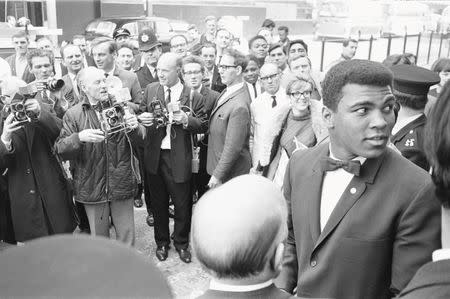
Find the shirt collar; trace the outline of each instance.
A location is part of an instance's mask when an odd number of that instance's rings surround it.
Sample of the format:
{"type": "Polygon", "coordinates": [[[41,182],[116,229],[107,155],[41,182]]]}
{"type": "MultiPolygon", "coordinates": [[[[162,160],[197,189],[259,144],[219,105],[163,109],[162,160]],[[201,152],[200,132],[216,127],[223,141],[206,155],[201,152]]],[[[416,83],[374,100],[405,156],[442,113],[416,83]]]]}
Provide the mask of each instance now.
{"type": "Polygon", "coordinates": [[[421,113],[411,116],[401,120],[398,120],[394,126],[392,130],[392,135],[394,135],[407,125],[420,117],[423,113],[421,111],[421,113]]]}
{"type": "Polygon", "coordinates": [[[78,75],[68,72],[69,77],[72,81],[76,81],[76,76],[78,75]]]}
{"type": "Polygon", "coordinates": [[[437,250],[432,253],[432,258],[433,262],[450,259],[450,248],[445,248],[437,250]]]}
{"type": "Polygon", "coordinates": [[[242,82],[237,84],[236,84],[226,88],[226,93],[229,94],[230,94],[238,90],[244,86],[244,82],[242,82]]]}
{"type": "MultiPolygon", "coordinates": [[[[353,157],[352,161],[358,161],[362,164],[361,165],[368,159],[360,156],[358,156],[354,158],[353,157]]],[[[329,150],[329,154],[330,158],[338,161],[343,161],[337,158],[336,157],[331,150],[331,145],[330,143],[329,150]]]]}
{"type": "MultiPolygon", "coordinates": [[[[183,85],[181,83],[179,79],[178,82],[174,85],[171,87],[170,86],[171,94],[172,94],[177,91],[181,93],[182,89],[183,89],[183,85]]],[[[166,86],[164,86],[164,92],[168,92],[166,91],[170,88],[166,86]]]]}
{"type": "Polygon", "coordinates": [[[195,91],[199,93],[200,93],[200,92],[202,89],[203,85],[201,84],[198,88],[193,91],[195,91]]]}
{"type": "Polygon", "coordinates": [[[109,75],[107,76],[114,76],[115,68],[116,70],[116,65],[114,65],[112,70],[110,72],[106,72],[104,73],[109,75]]]}
{"type": "Polygon", "coordinates": [[[231,292],[248,292],[257,290],[265,288],[273,284],[273,280],[271,279],[265,282],[257,284],[249,285],[233,285],[225,284],[213,279],[210,283],[210,289],[213,290],[231,292]]]}

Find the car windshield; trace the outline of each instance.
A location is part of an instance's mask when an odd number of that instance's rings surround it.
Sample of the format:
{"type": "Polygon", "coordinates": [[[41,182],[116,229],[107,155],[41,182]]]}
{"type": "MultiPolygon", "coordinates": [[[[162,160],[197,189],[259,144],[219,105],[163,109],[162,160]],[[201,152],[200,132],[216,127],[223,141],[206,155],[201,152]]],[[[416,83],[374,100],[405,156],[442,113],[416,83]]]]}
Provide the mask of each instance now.
{"type": "Polygon", "coordinates": [[[115,23],[107,21],[96,21],[91,23],[87,26],[86,31],[92,33],[96,34],[109,36],[112,37],[113,32],[117,25],[115,23]]]}

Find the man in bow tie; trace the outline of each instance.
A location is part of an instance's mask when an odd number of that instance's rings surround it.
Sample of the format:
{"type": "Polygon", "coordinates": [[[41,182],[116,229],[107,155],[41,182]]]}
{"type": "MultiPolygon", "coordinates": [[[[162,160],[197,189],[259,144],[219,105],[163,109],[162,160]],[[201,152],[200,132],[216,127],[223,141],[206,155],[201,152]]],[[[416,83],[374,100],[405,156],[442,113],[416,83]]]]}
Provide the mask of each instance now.
{"type": "Polygon", "coordinates": [[[276,284],[290,293],[297,287],[297,296],[341,298],[392,298],[403,289],[420,266],[431,260],[431,253],[439,247],[440,221],[439,206],[432,189],[430,175],[387,147],[388,139],[395,122],[394,107],[395,99],[392,93],[393,73],[379,63],[359,59],[339,63],[330,69],[323,82],[324,119],[329,131],[330,141],[313,148],[296,152],[292,157],[287,168],[284,184],[284,191],[288,206],[288,227],[289,231],[282,271],[276,284]]]}

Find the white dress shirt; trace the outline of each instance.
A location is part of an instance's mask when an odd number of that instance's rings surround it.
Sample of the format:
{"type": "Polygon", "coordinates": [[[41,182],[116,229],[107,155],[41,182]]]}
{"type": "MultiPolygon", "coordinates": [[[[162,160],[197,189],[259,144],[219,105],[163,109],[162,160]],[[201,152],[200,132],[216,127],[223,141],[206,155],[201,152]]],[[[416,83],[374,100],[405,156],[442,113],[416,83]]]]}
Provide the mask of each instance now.
{"type": "Polygon", "coordinates": [[[401,120],[397,120],[392,130],[392,135],[394,135],[399,132],[399,131],[410,123],[419,118],[423,113],[418,113],[420,114],[417,114],[401,120]]]}
{"type": "MultiPolygon", "coordinates": [[[[333,171],[327,171],[324,175],[322,187],[321,201],[320,208],[320,224],[321,230],[322,232],[329,218],[336,206],[339,200],[354,176],[353,174],[348,172],[342,168],[340,168],[333,171]]],[[[366,158],[361,157],[357,157],[351,160],[356,160],[360,161],[361,165],[365,162],[366,158]]],[[[338,160],[333,154],[330,147],[330,158],[338,160]]]]}
{"type": "Polygon", "coordinates": [[[16,60],[15,58],[16,66],[16,75],[18,78],[22,78],[23,75],[27,65],[27,60],[25,56],[21,57],[20,55],[16,55],[16,60]]]}
{"type": "MultiPolygon", "coordinates": [[[[180,97],[183,90],[183,86],[179,80],[174,86],[170,87],[171,93],[170,91],[171,103],[179,103],[180,97]]],[[[171,125],[169,124],[166,127],[166,135],[162,141],[161,145],[161,149],[171,149],[171,143],[170,139],[171,129],[171,125]]],[[[165,101],[167,101],[168,93],[168,87],[164,85],[164,91],[165,101]]],[[[169,122],[171,121],[171,112],[169,112],[169,122]]]]}
{"type": "Polygon", "coordinates": [[[236,91],[243,87],[244,86],[244,82],[241,82],[226,88],[225,92],[223,94],[219,99],[217,105],[218,106],[222,104],[225,99],[226,99],[232,94],[236,91]]]}
{"type": "Polygon", "coordinates": [[[261,289],[263,289],[273,284],[273,280],[271,279],[265,282],[257,284],[249,285],[231,285],[222,283],[216,280],[212,279],[210,283],[210,289],[213,290],[229,292],[249,292],[261,289]]]}
{"type": "Polygon", "coordinates": [[[259,81],[260,80],[256,81],[255,86],[257,94],[255,96],[255,90],[253,86],[253,84],[246,82],[250,95],[252,101],[254,101],[256,97],[262,94],[262,92],[261,85],[259,81]]]}
{"type": "Polygon", "coordinates": [[[270,161],[270,157],[273,141],[280,131],[283,123],[289,111],[290,105],[289,99],[284,88],[280,87],[275,95],[276,101],[276,106],[272,107],[273,100],[272,95],[267,92],[265,92],[260,95],[252,102],[250,107],[251,113],[251,133],[250,144],[252,156],[252,163],[255,168],[260,161],[261,166],[267,166],[270,161]]]}

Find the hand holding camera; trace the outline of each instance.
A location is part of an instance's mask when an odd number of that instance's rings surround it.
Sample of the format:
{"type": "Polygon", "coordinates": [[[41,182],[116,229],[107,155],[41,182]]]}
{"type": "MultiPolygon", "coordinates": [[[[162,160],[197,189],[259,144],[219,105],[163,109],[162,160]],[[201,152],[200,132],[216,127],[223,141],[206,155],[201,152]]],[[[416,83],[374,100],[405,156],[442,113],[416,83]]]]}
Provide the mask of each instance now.
{"type": "Polygon", "coordinates": [[[173,122],[177,124],[187,125],[188,121],[188,117],[186,113],[180,109],[180,110],[176,112],[174,110],[173,117],[173,122]]]}
{"type": "Polygon", "coordinates": [[[152,126],[154,118],[153,113],[145,112],[138,116],[139,121],[146,127],[152,126]]]}
{"type": "Polygon", "coordinates": [[[98,129],[86,129],[78,133],[78,135],[81,142],[85,142],[96,143],[104,141],[105,138],[104,133],[102,130],[98,129]]]}
{"type": "Polygon", "coordinates": [[[127,113],[124,115],[124,119],[127,126],[133,130],[137,128],[138,126],[138,120],[135,114],[127,113]]]}
{"type": "Polygon", "coordinates": [[[1,137],[1,141],[9,143],[12,139],[12,133],[18,130],[22,127],[20,122],[15,121],[14,118],[14,114],[9,114],[4,123],[3,130],[1,137]]]}
{"type": "Polygon", "coordinates": [[[29,99],[25,101],[24,105],[27,112],[30,112],[35,115],[39,115],[41,110],[41,108],[39,103],[36,99],[32,98],[34,99],[29,99]]]}

